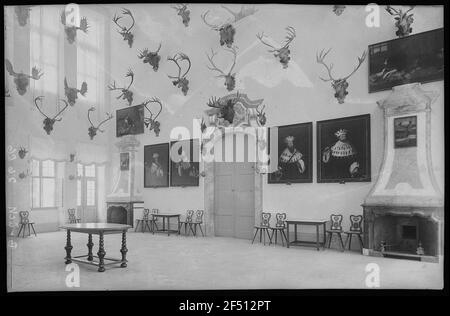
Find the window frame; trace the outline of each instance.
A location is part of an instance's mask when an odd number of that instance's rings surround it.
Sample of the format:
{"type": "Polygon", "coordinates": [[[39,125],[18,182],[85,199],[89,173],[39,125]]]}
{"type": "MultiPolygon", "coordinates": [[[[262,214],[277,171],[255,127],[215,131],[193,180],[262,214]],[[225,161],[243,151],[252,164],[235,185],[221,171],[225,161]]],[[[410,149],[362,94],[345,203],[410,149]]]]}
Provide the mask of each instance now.
{"type": "Polygon", "coordinates": [[[57,161],[52,159],[48,159],[42,160],[33,158],[31,163],[33,164],[36,160],[38,163],[39,175],[37,176],[33,174],[31,176],[31,210],[37,210],[54,209],[58,208],[57,201],[58,188],[57,187],[57,161]],[[43,179],[54,179],[54,193],[53,206],[42,206],[43,196],[42,197],[43,192],[42,187],[43,189],[43,179]],[[43,176],[43,161],[53,161],[53,170],[54,168],[53,176],[43,176]],[[34,194],[34,179],[39,179],[39,206],[33,205],[34,199],[33,200],[34,194]]]}
{"type": "Polygon", "coordinates": [[[77,165],[77,174],[76,178],[77,182],[76,201],[77,207],[98,207],[98,168],[96,163],[85,164],[78,162],[77,165]],[[87,204],[87,181],[94,181],[95,184],[94,189],[95,190],[94,195],[94,205],[87,204]],[[86,167],[91,167],[89,166],[94,166],[95,176],[86,176],[86,167]],[[81,165],[82,169],[81,175],[78,174],[78,166],[81,165]],[[78,181],[81,181],[80,192],[78,192],[78,181]],[[81,204],[78,204],[79,193],[81,195],[80,200],[81,204]],[[84,194],[82,193],[84,188],[84,194]]]}

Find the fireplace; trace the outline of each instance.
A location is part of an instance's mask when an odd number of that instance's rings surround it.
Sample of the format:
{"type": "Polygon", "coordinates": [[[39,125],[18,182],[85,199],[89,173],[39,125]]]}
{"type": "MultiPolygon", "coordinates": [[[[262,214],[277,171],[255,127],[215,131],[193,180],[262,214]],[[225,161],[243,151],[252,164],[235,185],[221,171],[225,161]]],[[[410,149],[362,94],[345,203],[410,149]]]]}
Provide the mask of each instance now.
{"type": "Polygon", "coordinates": [[[127,215],[127,209],[122,206],[110,206],[107,210],[107,222],[109,223],[128,224],[127,215]]]}
{"type": "Polygon", "coordinates": [[[443,196],[435,179],[431,161],[430,138],[431,105],[437,96],[434,92],[424,91],[419,83],[415,83],[394,87],[390,95],[384,100],[377,103],[384,110],[385,124],[385,146],[383,163],[376,182],[363,203],[364,217],[364,254],[369,255],[425,261],[438,262],[439,256],[443,254],[443,225],[444,221],[443,196]],[[399,122],[408,122],[408,129],[414,121],[414,128],[410,138],[416,140],[403,146],[398,146],[396,130],[399,122]]]}
{"type": "Polygon", "coordinates": [[[124,224],[128,225],[133,226],[134,220],[134,213],[137,208],[142,208],[143,202],[141,201],[134,201],[130,202],[120,201],[113,202],[107,202],[107,223],[113,223],[124,224]]]}

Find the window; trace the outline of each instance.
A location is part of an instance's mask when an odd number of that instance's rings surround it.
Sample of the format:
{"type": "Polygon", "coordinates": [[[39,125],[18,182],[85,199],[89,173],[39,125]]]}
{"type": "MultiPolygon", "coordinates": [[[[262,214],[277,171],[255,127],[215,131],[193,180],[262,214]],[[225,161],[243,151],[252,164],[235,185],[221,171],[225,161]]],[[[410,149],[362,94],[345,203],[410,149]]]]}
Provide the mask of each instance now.
{"type": "Polygon", "coordinates": [[[56,166],[55,161],[51,160],[46,160],[42,161],[36,160],[32,160],[32,208],[41,208],[56,207],[56,166]]]}
{"type": "Polygon", "coordinates": [[[77,206],[96,206],[96,191],[97,187],[96,170],[96,164],[89,165],[85,165],[78,163],[77,166],[77,206]]]}

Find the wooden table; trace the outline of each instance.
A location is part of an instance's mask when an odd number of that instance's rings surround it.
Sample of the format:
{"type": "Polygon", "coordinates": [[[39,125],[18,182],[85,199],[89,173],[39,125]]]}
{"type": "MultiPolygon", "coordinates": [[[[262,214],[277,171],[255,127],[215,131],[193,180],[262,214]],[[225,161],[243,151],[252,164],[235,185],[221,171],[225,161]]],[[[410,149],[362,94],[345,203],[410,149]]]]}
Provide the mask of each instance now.
{"type": "Polygon", "coordinates": [[[326,224],[327,220],[286,220],[287,228],[287,249],[290,245],[311,246],[316,246],[317,250],[320,250],[320,244],[325,249],[326,237],[326,224]],[[302,241],[297,239],[297,234],[298,230],[297,227],[302,225],[309,226],[316,226],[316,241],[302,241]],[[290,225],[294,225],[294,233],[295,237],[294,241],[290,241],[289,238],[290,225]],[[320,242],[320,238],[319,231],[320,226],[323,226],[323,242],[320,242]]]}
{"type": "Polygon", "coordinates": [[[78,223],[74,224],[67,224],[60,227],[67,230],[66,248],[65,246],[66,254],[65,263],[69,264],[73,261],[81,263],[85,263],[98,266],[98,272],[105,272],[105,265],[115,264],[120,263],[122,268],[127,267],[126,253],[128,252],[126,245],[126,231],[132,227],[128,225],[105,223],[78,223]],[[120,251],[122,255],[122,259],[107,258],[105,257],[106,253],[104,247],[104,235],[111,234],[117,234],[122,232],[122,242],[120,251]],[[71,232],[88,233],[88,241],[87,245],[88,249],[88,254],[71,258],[72,245],[71,242],[71,232]],[[93,244],[92,239],[92,234],[99,235],[99,249],[97,253],[98,256],[94,256],[92,253],[93,244]],[[94,262],[94,258],[98,258],[98,262],[94,262]],[[105,264],[105,260],[112,261],[105,264]]]}
{"type": "MultiPolygon", "coordinates": [[[[167,232],[168,234],[168,236],[170,236],[170,232],[176,233],[178,234],[179,233],[178,229],[180,221],[180,214],[152,214],[154,220],[159,217],[163,219],[163,228],[161,229],[157,229],[156,232],[167,232]],[[174,229],[170,230],[170,218],[177,218],[177,228],[175,231],[174,229]],[[167,219],[167,229],[165,225],[165,220],[167,219]]],[[[153,230],[153,234],[155,232],[154,228],[153,230]]]]}

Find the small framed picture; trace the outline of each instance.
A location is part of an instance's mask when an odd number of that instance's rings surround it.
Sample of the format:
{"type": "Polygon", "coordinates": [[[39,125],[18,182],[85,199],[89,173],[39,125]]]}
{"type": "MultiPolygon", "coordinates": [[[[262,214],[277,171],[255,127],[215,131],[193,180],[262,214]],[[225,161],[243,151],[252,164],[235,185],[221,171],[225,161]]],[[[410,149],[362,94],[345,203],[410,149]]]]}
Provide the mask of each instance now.
{"type": "Polygon", "coordinates": [[[160,144],[150,145],[144,146],[144,188],[169,187],[169,143],[162,143],[160,144]]]}
{"type": "Polygon", "coordinates": [[[116,137],[120,137],[126,135],[133,135],[140,134],[144,133],[144,105],[137,105],[135,106],[129,107],[117,110],[116,113],[116,137]]]}
{"type": "Polygon", "coordinates": [[[370,131],[370,114],[321,121],[317,122],[317,183],[336,182],[371,182],[370,131]]]}
{"type": "Polygon", "coordinates": [[[121,171],[125,171],[129,170],[129,161],[130,157],[128,152],[124,153],[120,153],[120,169],[121,171]]]}
{"type": "Polygon", "coordinates": [[[191,139],[192,140],[183,140],[171,142],[170,157],[171,170],[170,175],[170,186],[199,186],[199,141],[191,139]]]}
{"type": "Polygon", "coordinates": [[[417,146],[417,116],[410,116],[408,117],[394,118],[394,148],[415,147],[417,146]]]}
{"type": "MultiPolygon", "coordinates": [[[[277,152],[276,157],[274,153],[270,153],[271,159],[277,159],[277,171],[268,174],[268,184],[279,183],[308,183],[312,182],[312,170],[313,166],[312,153],[312,122],[302,123],[277,127],[278,138],[278,143],[277,148],[272,148],[277,152]]],[[[269,151],[271,151],[270,145],[273,145],[269,138],[269,151]]],[[[270,135],[274,134],[272,129],[270,135]]]]}

